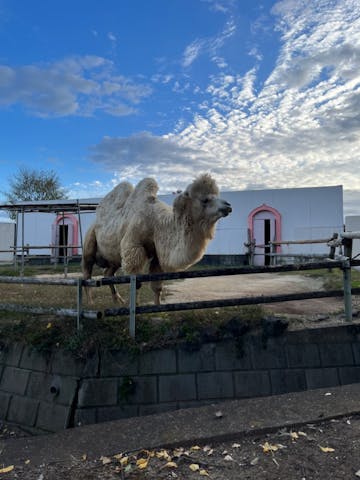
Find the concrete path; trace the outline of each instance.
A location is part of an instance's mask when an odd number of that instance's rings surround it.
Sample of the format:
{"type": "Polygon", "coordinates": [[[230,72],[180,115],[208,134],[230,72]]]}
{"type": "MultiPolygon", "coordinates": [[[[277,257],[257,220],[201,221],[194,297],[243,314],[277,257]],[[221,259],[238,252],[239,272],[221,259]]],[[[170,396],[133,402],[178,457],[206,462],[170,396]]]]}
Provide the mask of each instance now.
{"type": "Polygon", "coordinates": [[[80,458],[86,453],[88,460],[125,452],[163,447],[186,446],[226,440],[246,435],[250,432],[264,432],[276,430],[283,427],[298,426],[344,416],[360,413],[360,383],[333,388],[313,390],[282,395],[230,401],[214,405],[171,412],[143,417],[138,417],[77,428],[54,434],[3,441],[0,447],[0,465],[21,464],[30,459],[32,465],[54,462],[70,462],[74,458],[80,458]]]}

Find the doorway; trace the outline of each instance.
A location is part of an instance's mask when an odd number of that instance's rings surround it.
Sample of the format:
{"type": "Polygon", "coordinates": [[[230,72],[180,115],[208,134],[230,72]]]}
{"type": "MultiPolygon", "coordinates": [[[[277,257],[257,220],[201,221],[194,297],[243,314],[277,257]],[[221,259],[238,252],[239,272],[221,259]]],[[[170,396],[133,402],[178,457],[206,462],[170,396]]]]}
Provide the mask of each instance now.
{"type": "Polygon", "coordinates": [[[60,260],[60,261],[66,257],[68,256],[67,248],[68,242],[68,238],[69,226],[67,225],[59,224],[59,239],[58,256],[60,260]]]}
{"type": "Polygon", "coordinates": [[[52,257],[57,261],[63,262],[67,258],[78,254],[78,220],[73,214],[58,214],[52,226],[52,257]]]}
{"type": "MultiPolygon", "coordinates": [[[[264,204],[264,205],[253,210],[248,217],[248,224],[251,240],[255,242],[254,259],[252,264],[260,266],[264,265],[266,266],[271,264],[271,246],[270,242],[275,241],[281,241],[281,217],[279,212],[274,208],[264,204]]],[[[276,252],[279,252],[279,246],[276,246],[276,252]]]]}

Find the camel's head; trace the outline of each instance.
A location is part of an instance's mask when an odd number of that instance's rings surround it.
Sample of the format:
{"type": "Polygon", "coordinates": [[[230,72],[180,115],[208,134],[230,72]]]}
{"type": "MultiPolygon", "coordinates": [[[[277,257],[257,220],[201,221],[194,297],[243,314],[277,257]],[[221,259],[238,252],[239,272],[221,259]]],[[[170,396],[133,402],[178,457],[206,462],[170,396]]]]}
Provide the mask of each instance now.
{"type": "Polygon", "coordinates": [[[189,185],[184,192],[177,197],[174,202],[174,209],[181,215],[186,215],[190,217],[194,223],[198,222],[202,224],[213,225],[221,218],[227,216],[232,210],[231,205],[226,201],[219,197],[219,190],[214,179],[208,174],[203,174],[196,178],[194,182],[189,185]]]}

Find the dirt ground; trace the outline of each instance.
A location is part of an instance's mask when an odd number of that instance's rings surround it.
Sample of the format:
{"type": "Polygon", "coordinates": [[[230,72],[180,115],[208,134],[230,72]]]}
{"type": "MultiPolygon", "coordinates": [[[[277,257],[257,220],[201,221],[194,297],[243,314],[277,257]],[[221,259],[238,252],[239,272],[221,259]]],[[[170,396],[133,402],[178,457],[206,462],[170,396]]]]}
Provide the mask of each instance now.
{"type": "MultiPolygon", "coordinates": [[[[165,295],[163,303],[182,302],[231,298],[246,296],[274,295],[304,292],[319,291],[324,289],[323,279],[302,275],[292,275],[280,273],[266,273],[260,274],[226,276],[188,279],[171,283],[165,286],[165,295]]],[[[343,312],[344,307],[342,298],[326,298],[277,303],[264,305],[264,309],[270,313],[276,314],[295,315],[303,317],[311,317],[338,314],[343,312]]]]}
{"type": "Polygon", "coordinates": [[[89,461],[85,455],[81,458],[75,458],[68,464],[43,464],[34,468],[29,461],[26,465],[16,465],[13,470],[0,476],[7,479],[40,480],[93,480],[97,479],[112,480],[168,480],[172,479],[187,480],[206,478],[214,480],[326,480],[330,478],[334,480],[355,479],[360,477],[360,418],[355,416],[314,424],[309,424],[293,429],[286,429],[263,435],[250,434],[228,442],[214,443],[207,445],[196,445],[169,450],[160,449],[152,451],[122,452],[115,456],[109,457],[105,454],[94,461],[89,461]]]}

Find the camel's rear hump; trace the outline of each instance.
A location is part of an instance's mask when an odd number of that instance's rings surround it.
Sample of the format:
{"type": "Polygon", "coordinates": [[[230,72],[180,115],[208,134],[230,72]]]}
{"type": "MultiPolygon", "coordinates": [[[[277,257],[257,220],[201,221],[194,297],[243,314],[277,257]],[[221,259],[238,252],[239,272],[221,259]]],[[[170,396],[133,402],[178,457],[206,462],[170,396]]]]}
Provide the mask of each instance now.
{"type": "Polygon", "coordinates": [[[100,202],[96,210],[96,223],[100,220],[103,224],[104,218],[113,217],[119,213],[123,208],[127,200],[134,190],[134,187],[128,182],[122,182],[108,193],[100,202]]]}

